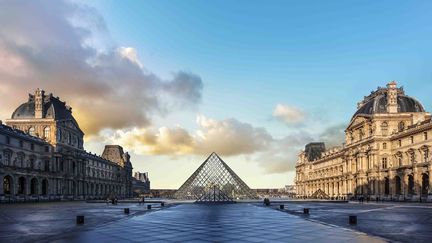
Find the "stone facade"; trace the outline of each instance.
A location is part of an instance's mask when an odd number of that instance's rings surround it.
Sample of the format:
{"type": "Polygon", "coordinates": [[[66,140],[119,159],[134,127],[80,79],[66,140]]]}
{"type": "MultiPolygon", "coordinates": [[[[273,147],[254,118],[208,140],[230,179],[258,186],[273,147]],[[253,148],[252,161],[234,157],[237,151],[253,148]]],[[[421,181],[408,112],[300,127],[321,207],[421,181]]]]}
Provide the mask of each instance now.
{"type": "Polygon", "coordinates": [[[312,197],[349,198],[361,196],[373,199],[426,201],[432,201],[432,181],[430,177],[432,173],[432,166],[430,152],[432,145],[432,123],[431,116],[416,99],[406,96],[403,88],[398,88],[395,81],[388,83],[386,88],[378,88],[358,104],[358,108],[345,131],[345,143],[341,146],[325,150],[325,146],[307,145],[305,151],[300,152],[296,166],[296,176],[297,196],[303,198],[312,197]]]}
{"type": "Polygon", "coordinates": [[[83,148],[84,134],[72,114],[72,109],[59,99],[51,94],[45,95],[45,91],[37,89],[33,95],[29,95],[28,101],[17,108],[13,113],[11,118],[6,121],[7,125],[0,123],[0,201],[48,200],[79,199],[86,199],[112,197],[132,197],[132,167],[128,153],[124,153],[122,147],[115,145],[107,145],[102,157],[86,152],[83,148]]]}
{"type": "Polygon", "coordinates": [[[132,183],[132,188],[133,192],[137,195],[145,194],[149,194],[150,192],[150,181],[147,172],[143,173],[139,172],[135,172],[132,183]]]}

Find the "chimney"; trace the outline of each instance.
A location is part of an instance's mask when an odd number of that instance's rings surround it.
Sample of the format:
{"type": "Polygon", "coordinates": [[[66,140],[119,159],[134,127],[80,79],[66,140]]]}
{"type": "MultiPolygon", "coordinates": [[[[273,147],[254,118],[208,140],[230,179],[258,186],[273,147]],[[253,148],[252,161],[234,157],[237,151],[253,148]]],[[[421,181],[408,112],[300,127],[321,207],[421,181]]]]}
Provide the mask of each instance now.
{"type": "Polygon", "coordinates": [[[46,93],[42,90],[41,90],[38,88],[35,92],[34,101],[35,99],[35,118],[44,118],[43,110],[44,100],[44,93],[46,93]]]}
{"type": "Polygon", "coordinates": [[[393,81],[387,84],[387,112],[390,113],[396,113],[398,112],[397,95],[397,83],[394,81],[393,81]]]}

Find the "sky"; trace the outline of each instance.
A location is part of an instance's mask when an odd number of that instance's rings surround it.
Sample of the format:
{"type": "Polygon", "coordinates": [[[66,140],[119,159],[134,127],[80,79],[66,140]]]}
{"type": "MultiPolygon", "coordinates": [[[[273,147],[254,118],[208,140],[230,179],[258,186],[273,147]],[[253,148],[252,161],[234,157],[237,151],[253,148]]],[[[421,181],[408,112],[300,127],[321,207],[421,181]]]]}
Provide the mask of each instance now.
{"type": "Polygon", "coordinates": [[[420,100],[427,110],[431,111],[432,61],[432,1],[192,1],[171,0],[145,1],[10,1],[0,0],[0,119],[5,120],[37,87],[51,92],[73,107],[73,113],[85,134],[85,149],[101,155],[105,144],[120,144],[130,153],[135,171],[149,172],[152,188],[178,188],[213,151],[219,154],[230,167],[252,188],[280,188],[294,183],[296,158],[306,143],[323,140],[329,147],[339,145],[344,141],[344,130],[360,101],[373,90],[395,79],[407,94],[420,100]]]}

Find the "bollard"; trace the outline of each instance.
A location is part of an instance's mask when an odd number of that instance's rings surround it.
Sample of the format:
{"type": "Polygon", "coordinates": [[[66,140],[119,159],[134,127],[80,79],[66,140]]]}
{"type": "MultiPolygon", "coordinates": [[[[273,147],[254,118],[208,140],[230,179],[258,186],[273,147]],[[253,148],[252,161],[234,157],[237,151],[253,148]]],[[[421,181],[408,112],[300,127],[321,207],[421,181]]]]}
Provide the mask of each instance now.
{"type": "Polygon", "coordinates": [[[124,208],[124,212],[125,214],[129,214],[130,210],[129,212],[129,208],[124,208]]]}
{"type": "Polygon", "coordinates": [[[358,224],[357,223],[357,216],[353,215],[350,215],[349,218],[349,224],[354,225],[358,224]]]}
{"type": "Polygon", "coordinates": [[[165,203],[164,205],[164,202],[161,202],[161,207],[164,207],[165,203]]]}
{"type": "Polygon", "coordinates": [[[150,210],[151,210],[151,205],[147,205],[147,209],[150,210]]]}
{"type": "Polygon", "coordinates": [[[76,223],[77,225],[81,225],[84,224],[84,216],[82,215],[78,215],[80,216],[76,216],[76,223]]]}
{"type": "Polygon", "coordinates": [[[284,209],[284,205],[282,205],[284,204],[280,205],[280,209],[283,210],[284,209]]]}
{"type": "Polygon", "coordinates": [[[304,208],[303,211],[304,214],[309,214],[309,208],[304,208]]]}

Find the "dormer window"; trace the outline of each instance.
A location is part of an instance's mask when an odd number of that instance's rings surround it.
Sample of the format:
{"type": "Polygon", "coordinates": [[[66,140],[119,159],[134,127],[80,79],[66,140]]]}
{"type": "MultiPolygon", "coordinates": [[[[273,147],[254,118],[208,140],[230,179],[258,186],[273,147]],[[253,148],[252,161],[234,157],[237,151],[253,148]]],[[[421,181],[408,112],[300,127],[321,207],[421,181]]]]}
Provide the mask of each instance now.
{"type": "Polygon", "coordinates": [[[382,121],[381,127],[382,135],[386,136],[388,133],[388,124],[385,120],[383,123],[382,121]]]}
{"type": "Polygon", "coordinates": [[[28,131],[28,134],[32,136],[35,136],[35,128],[34,127],[30,127],[28,131]]]}
{"type": "Polygon", "coordinates": [[[401,121],[398,126],[399,133],[400,132],[402,132],[405,128],[405,123],[402,121],[401,121]]]}
{"type": "Polygon", "coordinates": [[[44,130],[44,138],[47,140],[51,139],[50,138],[50,127],[45,127],[44,130]]]}

